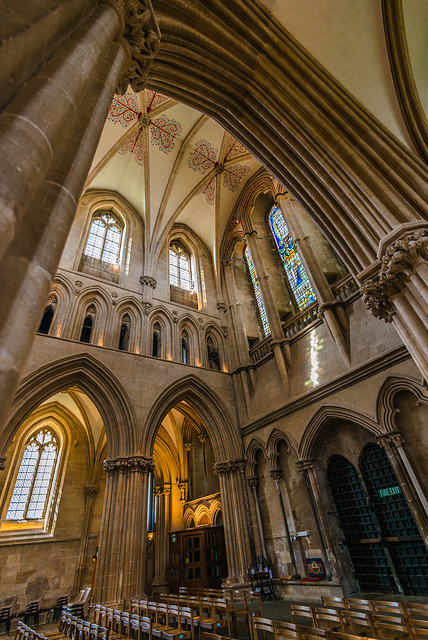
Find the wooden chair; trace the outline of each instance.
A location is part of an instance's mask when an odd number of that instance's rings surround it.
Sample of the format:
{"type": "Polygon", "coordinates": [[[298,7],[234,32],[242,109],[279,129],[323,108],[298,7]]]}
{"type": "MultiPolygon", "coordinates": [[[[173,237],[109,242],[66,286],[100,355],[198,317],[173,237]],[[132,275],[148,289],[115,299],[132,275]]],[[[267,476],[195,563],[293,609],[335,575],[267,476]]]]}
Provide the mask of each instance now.
{"type": "Polygon", "coordinates": [[[373,623],[372,614],[358,611],[350,611],[346,610],[339,612],[341,619],[343,632],[352,635],[367,636],[365,635],[376,636],[376,631],[373,623]]]}
{"type": "Polygon", "coordinates": [[[11,626],[11,620],[14,612],[17,607],[18,596],[14,596],[9,598],[5,601],[0,609],[0,624],[4,622],[7,635],[9,635],[11,626]]]}
{"type": "Polygon", "coordinates": [[[199,630],[199,637],[202,630],[215,632],[226,627],[229,629],[229,636],[230,634],[230,627],[228,607],[226,603],[226,610],[223,603],[216,602],[209,598],[200,598],[200,602],[199,615],[196,619],[199,630]],[[224,613],[226,611],[227,619],[223,618],[224,613]]]}
{"type": "Polygon", "coordinates": [[[194,636],[193,613],[191,608],[185,607],[181,608],[175,605],[169,608],[168,617],[168,624],[170,628],[162,632],[162,640],[184,640],[188,639],[193,640],[194,636]],[[171,616],[173,616],[176,626],[171,626],[171,616]],[[185,630],[183,627],[183,622],[186,626],[185,630]]]}
{"type": "Polygon", "coordinates": [[[24,616],[23,620],[24,624],[28,625],[31,619],[33,619],[35,627],[38,628],[39,622],[39,616],[40,606],[44,596],[45,591],[44,590],[39,598],[28,602],[24,616]]]}
{"type": "Polygon", "coordinates": [[[262,609],[260,595],[253,592],[230,591],[229,594],[230,601],[229,608],[233,626],[233,632],[236,637],[237,635],[237,618],[241,618],[245,620],[251,640],[253,627],[251,621],[253,617],[262,617],[262,609]]]}
{"type": "Polygon", "coordinates": [[[152,623],[152,634],[154,637],[161,638],[163,631],[167,631],[169,627],[167,623],[168,615],[168,605],[161,603],[157,603],[155,610],[155,615],[154,619],[152,623]]]}
{"type": "Polygon", "coordinates": [[[355,635],[347,633],[341,632],[331,632],[329,635],[330,640],[375,640],[375,638],[372,638],[364,636],[355,635]]]}
{"type": "Polygon", "coordinates": [[[409,629],[410,629],[412,638],[424,638],[428,637],[428,619],[421,619],[409,618],[407,622],[409,629]]]}
{"type": "Polygon", "coordinates": [[[83,619],[86,618],[87,613],[89,609],[90,600],[91,592],[91,588],[86,588],[80,592],[78,597],[76,601],[70,602],[67,606],[67,610],[73,615],[83,619]]]}
{"type": "Polygon", "coordinates": [[[300,640],[301,635],[300,632],[300,627],[292,623],[284,621],[274,621],[275,636],[275,640],[300,640]]]}
{"type": "Polygon", "coordinates": [[[320,638],[329,638],[331,632],[320,628],[304,626],[298,626],[298,628],[301,640],[320,640],[320,638]]]}
{"type": "Polygon", "coordinates": [[[203,632],[203,635],[202,640],[235,640],[237,639],[233,638],[227,636],[224,636],[217,634],[209,632],[203,632]]]}
{"type": "Polygon", "coordinates": [[[341,619],[339,610],[334,609],[314,607],[313,609],[314,621],[315,627],[328,630],[335,631],[343,631],[341,619]]]}
{"type": "Polygon", "coordinates": [[[428,604],[405,602],[407,603],[402,603],[405,609],[406,615],[409,618],[421,619],[428,618],[428,604]]]}
{"type": "Polygon", "coordinates": [[[379,615],[373,614],[373,622],[376,633],[376,637],[381,638],[394,638],[394,640],[398,640],[401,638],[406,638],[411,634],[411,630],[407,623],[407,619],[403,616],[395,616],[379,615]]]}
{"type": "Polygon", "coordinates": [[[270,634],[270,636],[267,636],[276,640],[276,634],[275,621],[257,616],[252,617],[253,640],[259,640],[258,632],[261,631],[263,632],[263,640],[266,638],[266,633],[270,634]]]}
{"type": "Polygon", "coordinates": [[[391,615],[407,616],[406,608],[403,603],[396,601],[377,600],[373,600],[371,603],[373,609],[373,613],[377,615],[391,615]]]}
{"type": "Polygon", "coordinates": [[[359,611],[368,613],[372,613],[373,609],[372,608],[371,601],[366,599],[354,598],[345,598],[345,602],[347,610],[355,611],[359,611]]]}
{"type": "Polygon", "coordinates": [[[304,605],[300,605],[290,604],[290,612],[291,620],[293,624],[298,624],[297,618],[302,618],[309,619],[311,623],[311,626],[316,626],[314,617],[313,608],[309,606],[304,605]]]}
{"type": "Polygon", "coordinates": [[[324,608],[337,609],[346,609],[346,606],[345,599],[341,597],[329,596],[321,596],[322,603],[324,608]]]}
{"type": "Polygon", "coordinates": [[[54,611],[53,622],[57,622],[60,618],[62,610],[63,607],[68,605],[69,599],[71,595],[72,589],[71,585],[67,592],[57,598],[54,608],[54,611]]]}

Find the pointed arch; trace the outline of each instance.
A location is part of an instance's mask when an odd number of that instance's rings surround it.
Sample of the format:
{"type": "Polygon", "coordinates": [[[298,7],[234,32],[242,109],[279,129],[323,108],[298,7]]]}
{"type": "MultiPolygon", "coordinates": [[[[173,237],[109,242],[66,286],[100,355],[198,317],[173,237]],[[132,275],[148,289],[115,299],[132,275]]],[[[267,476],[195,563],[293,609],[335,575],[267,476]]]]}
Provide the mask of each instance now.
{"type": "Polygon", "coordinates": [[[394,406],[394,397],[400,391],[408,391],[416,397],[418,403],[428,404],[428,393],[426,388],[417,381],[411,378],[405,377],[388,376],[379,391],[376,403],[376,413],[378,422],[381,426],[382,432],[391,432],[397,429],[394,418],[398,409],[394,406]]]}
{"type": "Polygon", "coordinates": [[[205,383],[192,374],[176,381],[164,389],[152,405],[149,411],[141,445],[141,453],[151,457],[158,429],[166,413],[179,403],[184,401],[193,407],[208,427],[216,461],[221,461],[242,459],[243,455],[242,443],[237,425],[232,419],[223,402],[213,390],[205,383]]]}
{"type": "Polygon", "coordinates": [[[274,429],[271,433],[268,439],[266,447],[266,452],[267,456],[270,461],[273,468],[277,468],[277,461],[279,454],[278,447],[281,441],[285,441],[288,450],[293,453],[297,462],[298,456],[298,449],[297,442],[288,434],[278,429],[274,429]]]}
{"type": "Polygon", "coordinates": [[[349,409],[341,407],[327,406],[319,409],[313,417],[306,428],[299,446],[298,453],[299,459],[310,459],[313,455],[313,449],[318,436],[320,432],[330,420],[340,420],[357,424],[366,429],[375,436],[380,435],[382,431],[377,423],[370,417],[349,409]]]}
{"type": "Polygon", "coordinates": [[[73,386],[77,386],[86,393],[96,406],[103,420],[107,438],[107,452],[109,459],[137,452],[135,428],[136,420],[134,409],[126,392],[121,383],[107,367],[89,354],[79,354],[55,361],[33,372],[22,380],[15,398],[13,409],[4,432],[0,449],[0,456],[4,456],[8,446],[18,427],[32,411],[54,394],[73,386]]]}
{"type": "Polygon", "coordinates": [[[250,442],[245,452],[245,457],[247,460],[247,476],[251,477],[255,476],[256,458],[257,452],[261,451],[265,460],[267,457],[266,444],[257,438],[253,438],[250,442]]]}

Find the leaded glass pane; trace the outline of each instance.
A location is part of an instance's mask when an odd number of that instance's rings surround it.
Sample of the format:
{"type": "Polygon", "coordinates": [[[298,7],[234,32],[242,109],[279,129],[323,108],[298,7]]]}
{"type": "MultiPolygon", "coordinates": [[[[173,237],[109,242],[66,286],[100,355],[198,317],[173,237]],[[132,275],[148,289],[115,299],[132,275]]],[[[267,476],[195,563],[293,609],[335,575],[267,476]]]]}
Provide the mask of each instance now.
{"type": "Polygon", "coordinates": [[[282,213],[279,208],[273,206],[269,219],[270,225],[289,281],[291,286],[300,311],[316,301],[316,297],[303,266],[291,235],[285,222],[282,213]]]}
{"type": "Polygon", "coordinates": [[[178,256],[175,250],[171,247],[169,254],[170,277],[170,284],[174,286],[179,286],[178,271],[178,256]]]}
{"type": "Polygon", "coordinates": [[[102,220],[97,218],[92,222],[90,231],[87,243],[84,252],[85,254],[94,258],[100,259],[102,253],[106,232],[107,224],[102,220]]]}
{"type": "Polygon", "coordinates": [[[270,329],[263,300],[260,288],[258,283],[256,274],[251,254],[248,246],[245,251],[245,255],[247,262],[252,282],[261,319],[265,336],[270,335],[270,329]]]}
{"type": "Polygon", "coordinates": [[[41,519],[44,515],[46,500],[49,492],[53,469],[55,464],[57,452],[57,448],[55,444],[51,443],[45,446],[42,451],[32,492],[29,506],[27,512],[27,519],[41,519]]]}
{"type": "Polygon", "coordinates": [[[182,252],[179,256],[179,267],[180,285],[179,285],[182,289],[189,290],[191,289],[190,266],[190,262],[187,255],[182,252]]]}
{"type": "Polygon", "coordinates": [[[36,442],[31,442],[25,449],[23,457],[6,517],[6,519],[11,520],[23,519],[27,502],[32,485],[38,461],[40,448],[36,442]]]}
{"type": "Polygon", "coordinates": [[[177,287],[191,292],[192,288],[191,275],[190,258],[180,245],[172,245],[170,248],[169,258],[170,270],[170,284],[177,287]]]}
{"type": "Polygon", "coordinates": [[[104,248],[102,255],[102,260],[111,264],[116,264],[118,261],[120,248],[121,238],[122,233],[120,228],[115,224],[111,224],[107,230],[105,243],[104,248]]]}

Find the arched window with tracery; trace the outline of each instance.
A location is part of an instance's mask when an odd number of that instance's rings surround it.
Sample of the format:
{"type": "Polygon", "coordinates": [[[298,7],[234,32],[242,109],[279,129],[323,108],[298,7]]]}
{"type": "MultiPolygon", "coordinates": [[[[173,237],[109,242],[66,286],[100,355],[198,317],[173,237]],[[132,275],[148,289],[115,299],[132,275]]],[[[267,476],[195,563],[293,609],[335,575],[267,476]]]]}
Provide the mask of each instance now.
{"type": "Polygon", "coordinates": [[[88,308],[84,319],[80,336],[80,342],[89,343],[91,342],[92,335],[94,324],[95,317],[96,313],[95,305],[90,305],[88,308]]]}
{"type": "Polygon", "coordinates": [[[45,309],[40,325],[38,329],[38,333],[49,334],[55,312],[58,302],[57,298],[55,294],[51,294],[48,300],[48,305],[45,309]]]}
{"type": "Polygon", "coordinates": [[[282,213],[278,207],[274,206],[271,211],[269,217],[269,222],[285,271],[296,301],[299,310],[302,310],[316,301],[316,297],[304,268],[290,232],[287,226],[282,213]]]}
{"type": "Polygon", "coordinates": [[[114,282],[118,282],[120,263],[120,259],[123,230],[122,225],[117,218],[109,211],[99,211],[93,216],[87,241],[84,250],[80,266],[80,270],[99,277],[110,280],[114,282]]]}
{"type": "Polygon", "coordinates": [[[208,368],[219,371],[220,369],[220,361],[219,350],[217,344],[211,335],[209,335],[206,340],[208,363],[208,368]]]}
{"type": "Polygon", "coordinates": [[[39,520],[45,517],[48,504],[52,489],[53,481],[58,462],[58,454],[59,450],[58,441],[53,431],[47,428],[43,428],[31,436],[26,444],[6,516],[6,521],[39,520]]]}
{"type": "Polygon", "coordinates": [[[270,334],[270,328],[263,299],[255,270],[253,261],[250,250],[247,246],[244,253],[250,275],[256,299],[257,304],[259,311],[264,333],[265,337],[270,334]]]}
{"type": "Polygon", "coordinates": [[[197,295],[192,277],[191,257],[187,250],[179,242],[174,242],[170,244],[169,253],[169,279],[171,295],[171,301],[176,302],[197,308],[198,304],[197,295]]]}

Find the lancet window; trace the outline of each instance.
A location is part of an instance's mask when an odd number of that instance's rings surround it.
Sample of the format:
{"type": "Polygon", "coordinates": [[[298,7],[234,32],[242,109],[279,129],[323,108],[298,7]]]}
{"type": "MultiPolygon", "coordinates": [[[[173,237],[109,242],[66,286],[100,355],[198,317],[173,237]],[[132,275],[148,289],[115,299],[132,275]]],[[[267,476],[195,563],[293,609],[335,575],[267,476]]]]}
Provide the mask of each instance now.
{"type": "Polygon", "coordinates": [[[182,246],[182,244],[174,243],[170,245],[169,256],[170,278],[170,285],[183,289],[187,291],[192,291],[194,287],[191,276],[191,265],[190,256],[182,246]]]}
{"type": "Polygon", "coordinates": [[[274,206],[271,211],[269,218],[269,223],[289,282],[296,300],[299,310],[303,309],[316,301],[316,297],[308,278],[307,274],[303,266],[291,235],[285,221],[281,211],[278,207],[274,206]]]}
{"type": "Polygon", "coordinates": [[[265,336],[270,335],[270,329],[265,307],[262,296],[254,266],[252,257],[248,246],[245,250],[245,258],[247,262],[248,267],[259,311],[265,336]]]}
{"type": "Polygon", "coordinates": [[[122,236],[122,230],[121,226],[116,218],[108,212],[104,212],[95,216],[92,221],[90,230],[84,253],[86,255],[110,264],[118,264],[119,260],[122,236]]]}
{"type": "Polygon", "coordinates": [[[45,517],[49,497],[58,460],[58,443],[54,433],[45,427],[31,436],[26,445],[5,520],[39,520],[45,517]]]}

